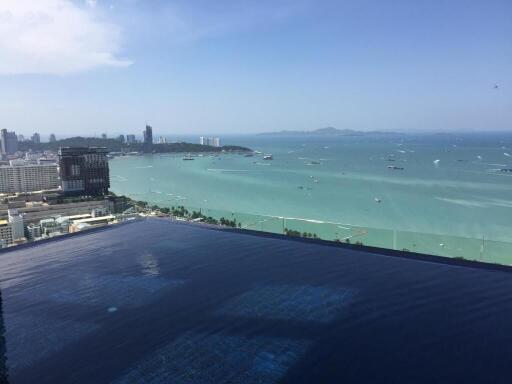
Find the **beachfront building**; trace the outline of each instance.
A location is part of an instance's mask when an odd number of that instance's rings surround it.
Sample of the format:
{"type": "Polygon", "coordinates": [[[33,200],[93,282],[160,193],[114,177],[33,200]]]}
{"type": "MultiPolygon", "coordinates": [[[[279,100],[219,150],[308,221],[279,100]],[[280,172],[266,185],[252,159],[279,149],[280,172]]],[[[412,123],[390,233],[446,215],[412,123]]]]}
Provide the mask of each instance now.
{"type": "Polygon", "coordinates": [[[25,237],[24,226],[24,221],[23,216],[18,213],[17,209],[8,209],[8,221],[11,228],[11,234],[13,242],[14,241],[26,238],[25,237]]]}
{"type": "Polygon", "coordinates": [[[35,223],[30,223],[32,224],[27,225],[27,230],[28,236],[30,240],[35,240],[41,237],[41,227],[40,225],[35,223]]]}
{"type": "Polygon", "coordinates": [[[35,191],[57,189],[60,183],[57,166],[56,164],[28,164],[22,160],[12,160],[8,166],[0,166],[0,193],[30,192],[35,191]]]}
{"type": "Polygon", "coordinates": [[[129,135],[126,135],[126,143],[128,144],[132,144],[136,143],[136,139],[135,135],[131,134],[127,134],[129,135]]]}
{"type": "Polygon", "coordinates": [[[82,195],[97,196],[107,194],[110,186],[109,170],[107,154],[107,148],[91,147],[65,147],[59,149],[58,155],[59,159],[59,166],[62,189],[66,195],[82,195]]]}
{"type": "Polygon", "coordinates": [[[26,241],[25,237],[24,228],[24,223],[23,216],[19,215],[16,209],[9,209],[9,215],[7,220],[4,219],[0,220],[0,248],[10,246],[14,244],[18,244],[26,241]]]}
{"type": "Polygon", "coordinates": [[[54,218],[49,218],[41,220],[40,220],[39,224],[41,231],[41,236],[44,237],[53,237],[53,236],[62,234],[67,232],[67,227],[66,230],[63,230],[63,225],[54,218]]]}
{"type": "Polygon", "coordinates": [[[12,242],[12,230],[11,226],[8,221],[9,220],[0,220],[0,241],[2,245],[2,248],[8,246],[13,243],[12,242]]]}

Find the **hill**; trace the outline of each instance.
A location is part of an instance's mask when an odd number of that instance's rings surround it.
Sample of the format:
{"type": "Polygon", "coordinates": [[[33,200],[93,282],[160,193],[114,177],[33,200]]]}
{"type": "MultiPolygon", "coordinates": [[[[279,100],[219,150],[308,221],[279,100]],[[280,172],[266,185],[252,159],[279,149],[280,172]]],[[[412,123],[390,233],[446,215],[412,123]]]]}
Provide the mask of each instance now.
{"type": "Polygon", "coordinates": [[[28,141],[19,143],[19,149],[23,151],[27,151],[31,149],[35,151],[40,151],[49,150],[56,151],[61,147],[105,147],[110,152],[134,152],[157,153],[186,153],[213,152],[220,152],[224,151],[231,152],[248,152],[253,151],[249,148],[238,146],[229,146],[215,147],[204,145],[183,142],[173,143],[147,145],[142,143],[127,144],[115,139],[110,139],[83,137],[72,137],[52,142],[48,142],[36,144],[28,141]]]}
{"type": "Polygon", "coordinates": [[[332,127],[327,127],[309,131],[299,131],[285,130],[274,132],[259,133],[262,135],[296,135],[335,136],[354,136],[375,135],[379,135],[396,134],[395,132],[379,131],[360,131],[349,129],[339,129],[332,127]]]}

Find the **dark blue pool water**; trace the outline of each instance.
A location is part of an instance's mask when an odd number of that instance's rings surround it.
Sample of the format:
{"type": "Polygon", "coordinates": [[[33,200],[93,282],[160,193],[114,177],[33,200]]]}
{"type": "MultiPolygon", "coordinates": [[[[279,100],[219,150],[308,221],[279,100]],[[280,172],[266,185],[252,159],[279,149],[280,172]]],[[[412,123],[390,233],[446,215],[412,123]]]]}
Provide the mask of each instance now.
{"type": "Polygon", "coordinates": [[[385,256],[316,244],[221,231],[156,219],[129,224],[0,254],[0,281],[4,338],[0,350],[0,363],[9,383],[340,383],[509,383],[512,376],[512,273],[385,256]]]}

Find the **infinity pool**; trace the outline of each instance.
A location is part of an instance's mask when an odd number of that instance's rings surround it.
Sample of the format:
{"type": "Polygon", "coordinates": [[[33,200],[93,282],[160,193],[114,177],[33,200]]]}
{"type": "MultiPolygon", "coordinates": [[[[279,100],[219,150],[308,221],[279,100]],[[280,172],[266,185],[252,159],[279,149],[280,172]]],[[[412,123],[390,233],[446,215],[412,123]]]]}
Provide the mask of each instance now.
{"type": "Polygon", "coordinates": [[[306,241],[246,234],[157,219],[150,219],[0,253],[1,329],[0,383],[255,383],[509,383],[512,376],[512,274],[506,271],[387,256],[306,241]]]}

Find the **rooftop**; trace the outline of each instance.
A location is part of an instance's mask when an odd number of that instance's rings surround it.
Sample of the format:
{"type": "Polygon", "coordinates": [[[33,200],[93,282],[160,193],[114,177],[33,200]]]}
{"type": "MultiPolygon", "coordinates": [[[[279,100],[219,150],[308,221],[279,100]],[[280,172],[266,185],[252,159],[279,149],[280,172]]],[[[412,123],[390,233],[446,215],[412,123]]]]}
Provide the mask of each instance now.
{"type": "Polygon", "coordinates": [[[85,218],[72,220],[73,222],[73,224],[86,223],[93,223],[103,221],[110,221],[115,219],[117,217],[113,215],[107,215],[105,216],[89,217],[85,218]]]}
{"type": "Polygon", "coordinates": [[[212,229],[199,224],[178,223],[165,219],[147,219],[0,252],[0,329],[4,329],[5,346],[0,345],[6,356],[0,356],[0,383],[89,383],[93,376],[95,383],[428,383],[508,383],[512,372],[510,363],[512,326],[512,275],[507,268],[493,268],[389,256],[312,241],[242,233],[228,229],[212,229]]]}

